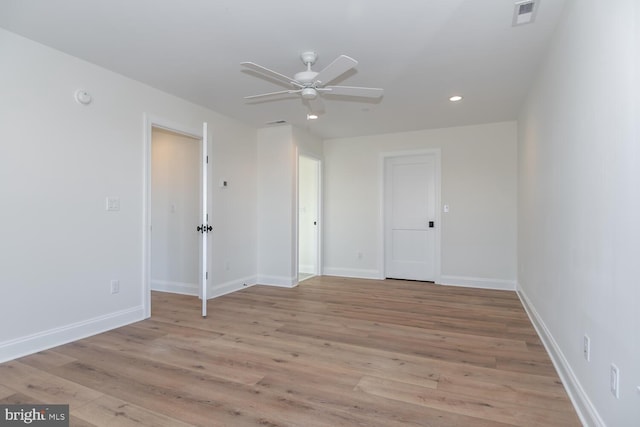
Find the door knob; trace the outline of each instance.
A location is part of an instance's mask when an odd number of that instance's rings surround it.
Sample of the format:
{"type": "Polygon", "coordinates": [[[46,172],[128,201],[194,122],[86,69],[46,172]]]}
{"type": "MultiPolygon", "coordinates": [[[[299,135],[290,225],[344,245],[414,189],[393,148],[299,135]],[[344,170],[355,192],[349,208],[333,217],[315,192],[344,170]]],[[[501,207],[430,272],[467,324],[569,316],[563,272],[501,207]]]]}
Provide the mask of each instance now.
{"type": "Polygon", "coordinates": [[[202,234],[206,232],[208,233],[208,232],[212,231],[212,226],[208,225],[200,224],[202,225],[197,226],[197,231],[200,231],[201,233],[202,234]]]}

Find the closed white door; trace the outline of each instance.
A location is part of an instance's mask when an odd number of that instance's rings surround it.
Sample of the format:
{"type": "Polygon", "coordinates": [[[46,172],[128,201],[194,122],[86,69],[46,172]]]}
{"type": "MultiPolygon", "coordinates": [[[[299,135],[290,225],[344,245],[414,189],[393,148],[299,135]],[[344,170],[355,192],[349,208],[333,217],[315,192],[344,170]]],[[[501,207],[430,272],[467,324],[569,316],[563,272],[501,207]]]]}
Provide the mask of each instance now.
{"type": "Polygon", "coordinates": [[[426,281],[435,281],[435,272],[436,228],[440,224],[436,224],[435,169],[435,155],[420,155],[418,156],[392,157],[385,160],[385,276],[389,278],[426,281]]]}

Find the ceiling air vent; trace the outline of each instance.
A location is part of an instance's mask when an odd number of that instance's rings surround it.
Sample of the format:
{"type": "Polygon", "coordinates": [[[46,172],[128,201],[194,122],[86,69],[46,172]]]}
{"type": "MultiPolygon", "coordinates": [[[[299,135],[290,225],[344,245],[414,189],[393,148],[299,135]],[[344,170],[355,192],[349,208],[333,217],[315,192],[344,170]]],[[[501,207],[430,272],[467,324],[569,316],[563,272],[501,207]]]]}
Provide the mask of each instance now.
{"type": "Polygon", "coordinates": [[[287,123],[286,120],[275,120],[277,121],[273,121],[265,123],[267,125],[274,125],[283,124],[287,123]]]}
{"type": "Polygon", "coordinates": [[[534,22],[535,17],[538,9],[540,0],[528,0],[524,1],[520,1],[515,3],[514,8],[513,20],[512,25],[517,26],[527,24],[534,22]]]}

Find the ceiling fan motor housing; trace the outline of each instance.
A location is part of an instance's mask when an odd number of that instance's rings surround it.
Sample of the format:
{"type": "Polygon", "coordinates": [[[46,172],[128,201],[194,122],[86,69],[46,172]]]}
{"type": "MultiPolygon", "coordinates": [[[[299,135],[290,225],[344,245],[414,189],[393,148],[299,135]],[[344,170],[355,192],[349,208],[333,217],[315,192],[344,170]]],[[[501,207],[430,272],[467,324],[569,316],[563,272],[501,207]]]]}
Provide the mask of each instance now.
{"type": "Polygon", "coordinates": [[[301,71],[303,72],[299,72],[294,75],[294,79],[299,82],[305,84],[314,82],[316,77],[319,73],[312,71],[301,71]]]}
{"type": "Polygon", "coordinates": [[[307,99],[315,99],[317,96],[317,92],[314,88],[308,87],[310,88],[306,88],[302,89],[301,94],[302,98],[307,99]]]}

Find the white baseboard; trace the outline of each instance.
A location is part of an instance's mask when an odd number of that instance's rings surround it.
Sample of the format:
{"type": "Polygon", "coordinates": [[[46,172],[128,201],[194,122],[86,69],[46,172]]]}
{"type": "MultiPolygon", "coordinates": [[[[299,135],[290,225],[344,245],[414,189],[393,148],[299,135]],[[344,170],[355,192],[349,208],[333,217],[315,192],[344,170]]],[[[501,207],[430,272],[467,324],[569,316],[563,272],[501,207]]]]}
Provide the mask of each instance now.
{"type": "Polygon", "coordinates": [[[208,299],[214,298],[241,290],[256,285],[256,276],[250,276],[248,277],[242,278],[227,282],[221,284],[216,286],[209,290],[208,299]]]}
{"type": "Polygon", "coordinates": [[[27,336],[0,343],[0,363],[1,363],[78,340],[133,323],[144,319],[144,310],[142,306],[132,308],[123,310],[83,321],[60,327],[51,329],[27,336]]]}
{"type": "Polygon", "coordinates": [[[569,363],[549,330],[522,288],[517,285],[517,293],[528,315],[547,351],[563,383],[581,421],[584,426],[602,427],[606,426],[595,407],[590,400],[573,371],[569,363]]]}
{"type": "Polygon", "coordinates": [[[379,270],[361,269],[341,268],[327,267],[323,267],[323,275],[345,277],[354,278],[369,279],[373,279],[380,280],[384,278],[379,270]]]}
{"type": "Polygon", "coordinates": [[[257,284],[264,285],[283,287],[291,288],[297,286],[297,278],[295,277],[274,276],[262,275],[257,275],[257,284]]]}
{"type": "Polygon", "coordinates": [[[186,295],[199,296],[199,285],[196,283],[188,283],[168,281],[153,279],[151,281],[151,290],[154,291],[168,292],[173,293],[186,295]]]}
{"type": "Polygon", "coordinates": [[[437,283],[442,285],[466,287],[486,289],[505,290],[509,290],[513,291],[516,290],[516,280],[493,279],[459,276],[441,275],[437,283]]]}

